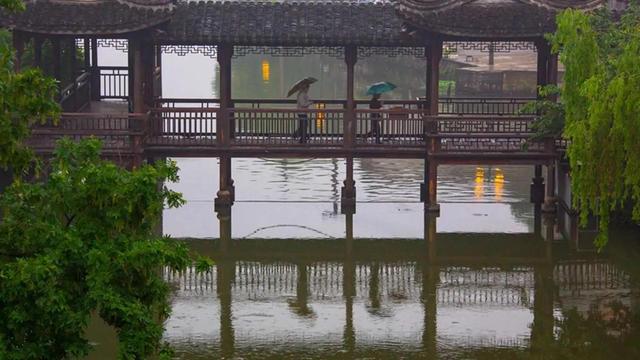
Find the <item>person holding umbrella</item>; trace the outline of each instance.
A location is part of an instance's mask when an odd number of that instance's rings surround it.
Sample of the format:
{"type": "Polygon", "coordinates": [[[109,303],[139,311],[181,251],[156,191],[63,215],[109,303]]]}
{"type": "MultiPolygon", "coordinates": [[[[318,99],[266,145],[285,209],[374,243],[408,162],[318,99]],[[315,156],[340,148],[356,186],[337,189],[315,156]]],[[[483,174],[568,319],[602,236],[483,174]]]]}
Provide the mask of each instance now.
{"type": "MultiPolygon", "coordinates": [[[[298,92],[297,99],[297,109],[308,109],[312,103],[308,96],[308,91],[311,84],[318,80],[312,77],[308,77],[295,83],[288,92],[287,97],[291,96],[293,93],[298,92]]],[[[294,138],[296,134],[300,136],[299,143],[305,143],[309,137],[307,133],[308,125],[308,112],[302,112],[298,113],[299,125],[298,130],[294,134],[294,138]]]]}
{"type": "MultiPolygon", "coordinates": [[[[367,89],[367,95],[372,95],[372,97],[369,104],[369,108],[373,110],[382,108],[382,102],[380,101],[380,97],[382,93],[390,91],[396,88],[396,86],[389,82],[379,82],[369,86],[367,89]]],[[[372,112],[370,116],[371,118],[371,134],[375,137],[377,145],[381,143],[380,136],[381,138],[381,131],[380,126],[381,114],[378,112],[372,112]]]]}

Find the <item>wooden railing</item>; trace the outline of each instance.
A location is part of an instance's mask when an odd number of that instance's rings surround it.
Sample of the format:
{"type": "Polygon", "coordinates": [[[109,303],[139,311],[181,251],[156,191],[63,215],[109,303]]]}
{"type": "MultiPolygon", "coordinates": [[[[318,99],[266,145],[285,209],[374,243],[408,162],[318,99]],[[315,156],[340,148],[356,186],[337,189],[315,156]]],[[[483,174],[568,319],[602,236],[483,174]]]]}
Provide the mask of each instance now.
{"type": "Polygon", "coordinates": [[[216,145],[216,122],[218,114],[218,109],[196,108],[177,108],[160,108],[152,109],[150,113],[146,141],[147,145],[216,145]]]}
{"type": "Polygon", "coordinates": [[[557,152],[557,140],[532,141],[534,116],[462,115],[450,115],[428,116],[421,110],[400,108],[375,110],[357,109],[352,113],[343,109],[315,109],[305,110],[295,109],[237,108],[227,109],[225,115],[216,107],[164,107],[152,109],[148,114],[100,114],[64,113],[58,124],[49,123],[35,126],[31,143],[37,151],[51,151],[56,139],[67,136],[77,139],[91,135],[105,140],[105,150],[141,152],[141,148],[165,147],[165,149],[194,146],[199,147],[241,147],[245,146],[276,147],[296,149],[303,148],[338,148],[368,151],[372,148],[419,151],[426,151],[430,154],[444,153],[483,154],[534,153],[548,155],[557,152]],[[228,128],[228,137],[221,140],[218,132],[228,128]],[[219,123],[220,119],[228,119],[229,125],[219,123]],[[349,121],[353,121],[353,126],[347,126],[349,121]],[[350,128],[352,133],[344,134],[350,128]]]}
{"type": "Polygon", "coordinates": [[[100,99],[116,99],[127,100],[129,96],[129,74],[128,67],[116,66],[102,66],[98,68],[99,72],[100,99]]]}
{"type": "Polygon", "coordinates": [[[436,140],[435,152],[442,152],[553,152],[552,148],[547,148],[547,142],[531,141],[531,137],[534,133],[532,126],[535,120],[534,116],[515,116],[501,117],[482,115],[476,116],[440,116],[427,119],[436,123],[435,130],[426,135],[430,138],[436,140]]]}
{"type": "Polygon", "coordinates": [[[280,145],[286,145],[298,143],[305,144],[324,144],[339,145],[343,144],[344,110],[328,109],[317,110],[271,109],[234,108],[229,114],[233,124],[233,140],[236,145],[255,145],[259,144],[280,145]]]}
{"type": "Polygon", "coordinates": [[[396,108],[387,110],[356,110],[355,137],[356,145],[373,144],[386,145],[423,146],[425,139],[425,118],[422,110],[417,110],[401,108],[396,108]]]}
{"type": "Polygon", "coordinates": [[[144,126],[147,116],[143,114],[120,114],[116,115],[110,114],[80,113],[63,113],[57,121],[48,121],[43,124],[36,124],[32,130],[32,135],[27,142],[37,153],[49,153],[54,149],[56,141],[64,137],[78,140],[89,137],[93,137],[103,140],[103,153],[129,155],[142,153],[143,147],[144,126]]]}

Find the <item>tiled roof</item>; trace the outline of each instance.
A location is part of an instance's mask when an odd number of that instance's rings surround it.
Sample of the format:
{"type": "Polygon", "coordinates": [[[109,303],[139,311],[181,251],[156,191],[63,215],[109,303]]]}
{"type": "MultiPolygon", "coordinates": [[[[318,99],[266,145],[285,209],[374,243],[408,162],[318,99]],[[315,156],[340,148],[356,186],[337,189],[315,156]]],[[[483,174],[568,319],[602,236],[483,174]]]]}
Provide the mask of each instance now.
{"type": "Polygon", "coordinates": [[[242,45],[305,45],[310,46],[323,45],[327,46],[356,44],[364,46],[369,45],[416,45],[415,41],[403,36],[401,29],[403,22],[398,16],[391,2],[353,2],[339,1],[309,2],[303,1],[295,2],[207,1],[181,3],[176,4],[175,12],[164,33],[158,36],[158,40],[166,42],[215,43],[227,42],[242,45]]]}
{"type": "Polygon", "coordinates": [[[535,38],[553,30],[555,14],[561,8],[574,5],[589,10],[607,0],[455,0],[299,1],[261,2],[234,0],[227,1],[119,0],[30,0],[24,13],[9,15],[0,11],[0,25],[28,32],[55,34],[96,35],[106,36],[124,34],[162,24],[153,34],[156,41],[175,44],[207,44],[230,43],[238,45],[294,46],[340,46],[349,45],[372,46],[422,46],[432,33],[453,37],[487,39],[512,39],[535,38]],[[412,39],[404,31],[406,21],[416,30],[412,39]]]}
{"type": "Polygon", "coordinates": [[[0,26],[36,33],[59,34],[92,35],[122,34],[146,28],[167,21],[171,15],[171,4],[161,0],[166,5],[161,5],[158,0],[149,0],[149,4],[143,4],[146,0],[135,0],[136,3],[126,1],[108,0],[40,0],[27,2],[27,10],[19,13],[10,13],[0,10],[0,26]]]}
{"type": "Polygon", "coordinates": [[[555,30],[555,16],[559,10],[569,7],[590,10],[606,4],[606,0],[448,0],[444,1],[432,0],[397,0],[397,7],[400,14],[409,23],[419,29],[452,37],[468,38],[507,39],[536,38],[555,30]]]}

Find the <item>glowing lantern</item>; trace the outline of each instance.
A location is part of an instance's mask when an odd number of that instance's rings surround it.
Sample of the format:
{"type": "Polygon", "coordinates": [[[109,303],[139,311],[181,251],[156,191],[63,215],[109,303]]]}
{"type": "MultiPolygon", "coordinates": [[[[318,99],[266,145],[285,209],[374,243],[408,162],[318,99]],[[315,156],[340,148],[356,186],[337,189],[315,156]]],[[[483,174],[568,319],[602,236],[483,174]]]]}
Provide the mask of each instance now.
{"type": "Polygon", "coordinates": [[[266,60],[262,60],[261,66],[262,70],[262,78],[264,82],[268,82],[270,79],[270,65],[268,61],[269,60],[264,59],[266,60]]]}

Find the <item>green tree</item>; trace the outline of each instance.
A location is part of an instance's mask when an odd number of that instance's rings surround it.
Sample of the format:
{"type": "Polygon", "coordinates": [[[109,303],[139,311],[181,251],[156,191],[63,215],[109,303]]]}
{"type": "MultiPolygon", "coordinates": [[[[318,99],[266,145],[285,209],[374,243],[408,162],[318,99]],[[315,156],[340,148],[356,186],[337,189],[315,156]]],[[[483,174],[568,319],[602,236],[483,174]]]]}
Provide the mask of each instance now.
{"type": "Polygon", "coordinates": [[[574,204],[581,212],[581,223],[585,223],[590,213],[599,217],[600,233],[596,241],[602,247],[606,242],[611,214],[631,204],[633,221],[640,221],[640,91],[640,19],[638,7],[632,5],[621,17],[615,18],[608,10],[589,15],[575,10],[566,10],[557,17],[557,32],[550,38],[565,67],[564,83],[561,95],[565,113],[564,137],[570,141],[567,152],[571,167],[572,188],[574,204]]]}
{"type": "MultiPolygon", "coordinates": [[[[172,208],[183,203],[180,195],[163,186],[159,190],[158,183],[177,180],[177,169],[174,163],[146,165],[130,172],[100,158],[100,142],[94,138],[77,143],[67,140],[60,140],[51,163],[50,174],[44,182],[15,182],[0,199],[3,220],[0,227],[0,359],[60,359],[85,355],[90,350],[84,332],[92,313],[96,313],[117,330],[120,345],[119,352],[121,359],[141,359],[160,353],[163,322],[170,310],[168,299],[170,288],[160,275],[164,266],[179,271],[191,263],[185,246],[153,234],[165,204],[172,208]]],[[[210,264],[205,260],[198,263],[199,269],[207,269],[210,264]]]]}

